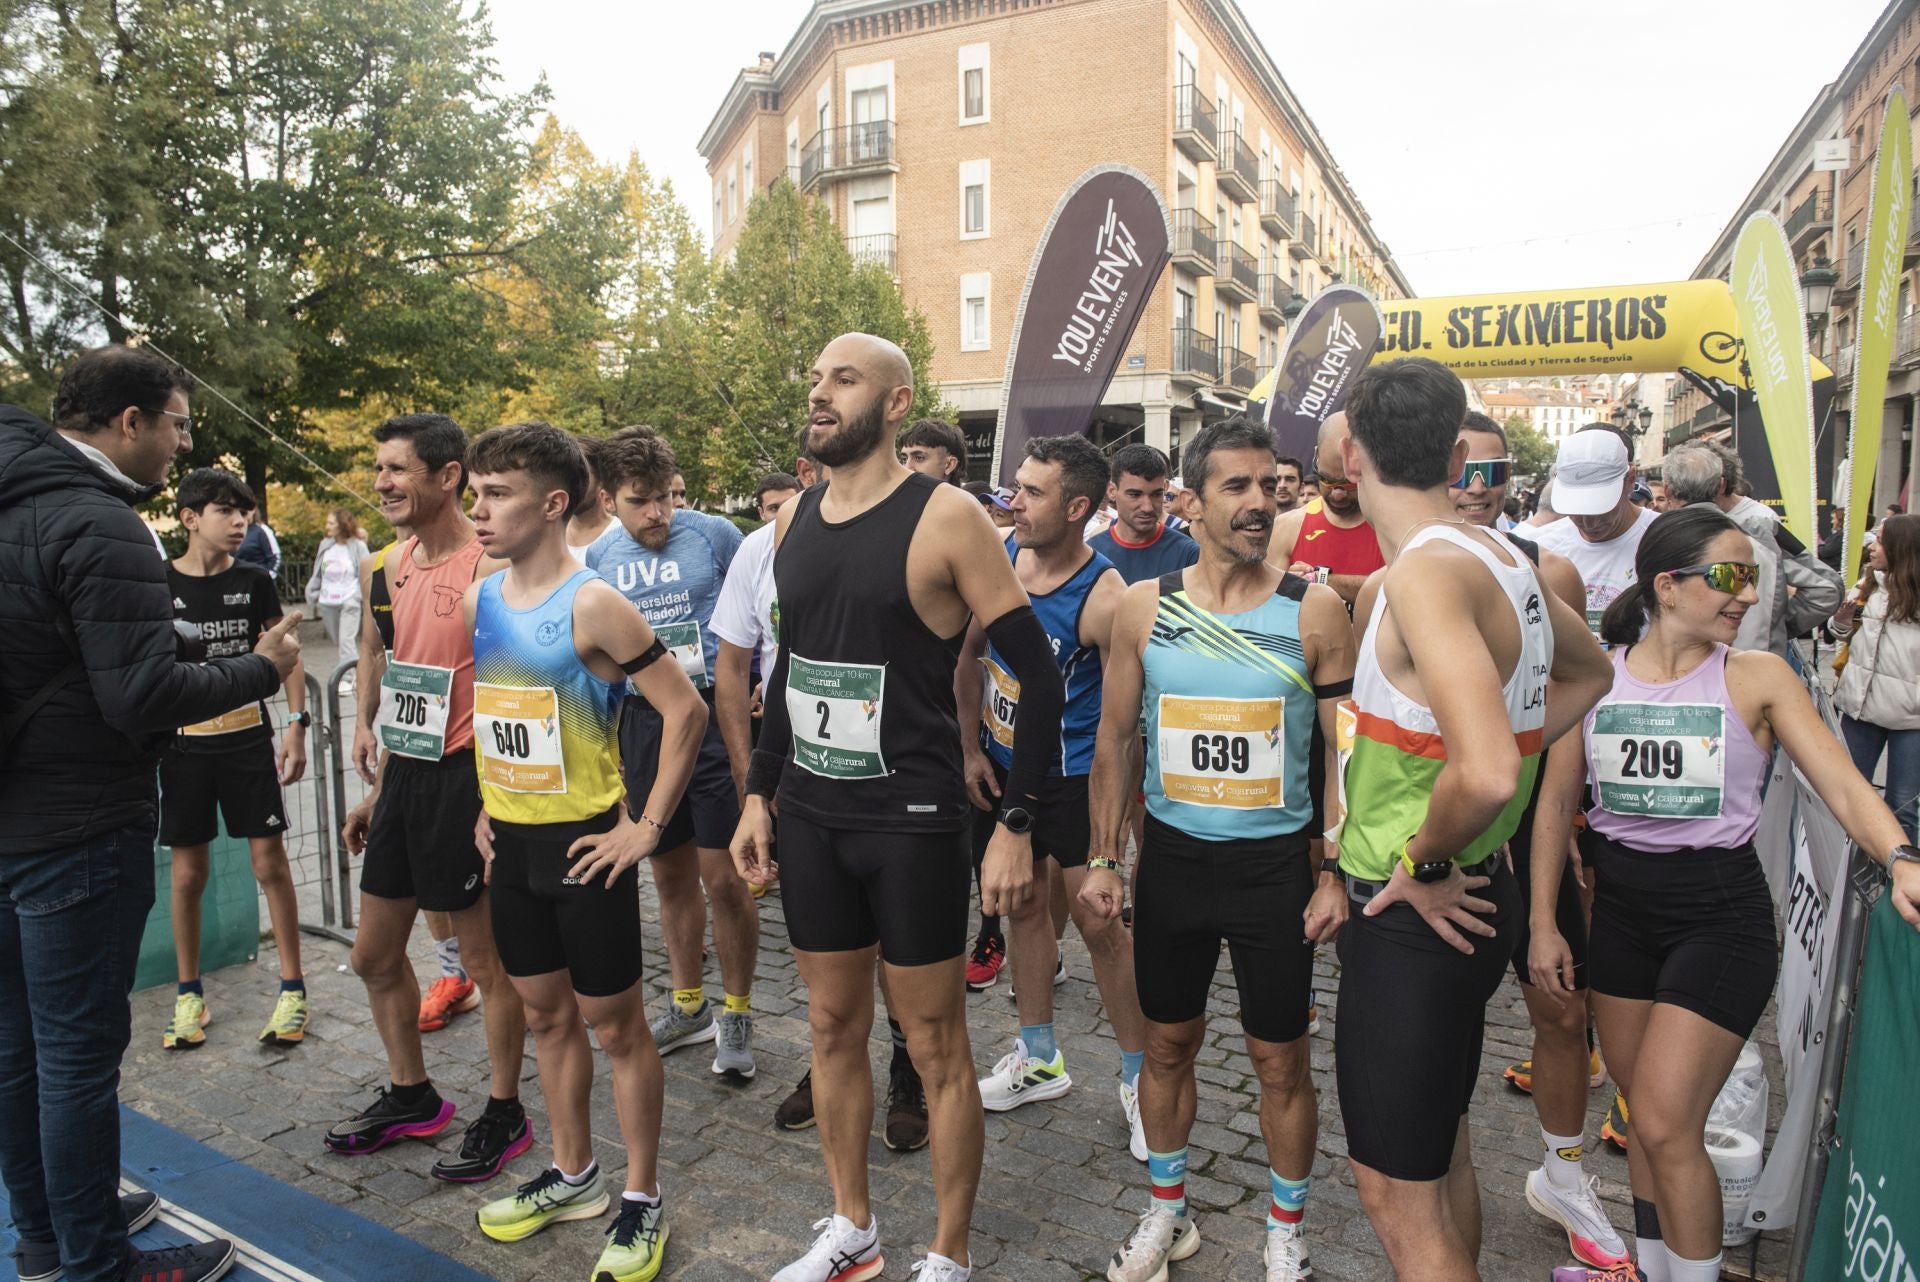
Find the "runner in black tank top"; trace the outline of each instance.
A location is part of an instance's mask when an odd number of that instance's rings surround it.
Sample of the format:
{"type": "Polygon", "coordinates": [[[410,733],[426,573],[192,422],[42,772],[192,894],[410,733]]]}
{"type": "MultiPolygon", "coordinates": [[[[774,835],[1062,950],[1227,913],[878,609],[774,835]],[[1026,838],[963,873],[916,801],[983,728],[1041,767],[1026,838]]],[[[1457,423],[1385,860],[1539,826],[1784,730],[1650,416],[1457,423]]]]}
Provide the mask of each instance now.
{"type": "Polygon", "coordinates": [[[978,617],[1022,686],[1022,721],[1041,733],[1017,736],[999,826],[982,867],[982,900],[988,913],[1023,900],[1032,891],[1031,827],[1059,736],[1064,690],[1058,666],[995,531],[967,493],[908,473],[890,447],[913,404],[912,370],[903,352],[887,340],[851,333],[831,342],[813,366],[807,445],[832,477],[780,511],[774,564],[781,649],[766,686],[762,735],[748,771],[746,804],[732,850],[737,869],[751,883],[775,876],[770,801],[778,794],[779,866],[790,937],[809,992],[813,1102],[835,1194],[835,1213],[808,1253],[778,1273],[774,1282],[852,1282],[877,1275],[883,1265],[865,1175],[873,1096],[868,1051],[875,949],[886,966],[890,1005],[926,1082],[938,1219],[921,1282],[967,1282],[967,1235],[980,1171],[984,1121],[966,1031],[963,971],[971,865],[952,684],[959,642],[970,617],[978,617]]]}

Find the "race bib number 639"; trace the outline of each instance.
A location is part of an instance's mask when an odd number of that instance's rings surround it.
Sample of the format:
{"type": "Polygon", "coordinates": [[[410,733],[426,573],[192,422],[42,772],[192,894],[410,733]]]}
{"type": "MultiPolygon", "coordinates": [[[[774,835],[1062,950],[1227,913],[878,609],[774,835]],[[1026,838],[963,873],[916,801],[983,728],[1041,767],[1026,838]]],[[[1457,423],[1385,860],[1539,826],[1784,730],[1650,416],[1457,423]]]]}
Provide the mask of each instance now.
{"type": "Polygon", "coordinates": [[[1158,714],[1158,763],[1162,790],[1168,799],[1195,805],[1240,809],[1273,808],[1284,804],[1283,698],[1243,699],[1187,697],[1162,694],[1158,714]]]}

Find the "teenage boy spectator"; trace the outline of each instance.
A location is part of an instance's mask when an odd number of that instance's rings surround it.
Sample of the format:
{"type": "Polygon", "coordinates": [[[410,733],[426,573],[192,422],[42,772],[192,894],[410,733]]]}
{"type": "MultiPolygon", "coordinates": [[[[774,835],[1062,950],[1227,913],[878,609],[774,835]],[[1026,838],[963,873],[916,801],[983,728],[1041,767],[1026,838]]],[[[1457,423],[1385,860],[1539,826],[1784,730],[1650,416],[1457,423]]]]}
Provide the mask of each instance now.
{"type": "Polygon", "coordinates": [[[898,442],[902,463],[911,470],[923,473],[951,484],[964,486],[968,479],[968,456],[964,433],[955,425],[938,420],[925,418],[914,421],[900,436],[898,442]]]}

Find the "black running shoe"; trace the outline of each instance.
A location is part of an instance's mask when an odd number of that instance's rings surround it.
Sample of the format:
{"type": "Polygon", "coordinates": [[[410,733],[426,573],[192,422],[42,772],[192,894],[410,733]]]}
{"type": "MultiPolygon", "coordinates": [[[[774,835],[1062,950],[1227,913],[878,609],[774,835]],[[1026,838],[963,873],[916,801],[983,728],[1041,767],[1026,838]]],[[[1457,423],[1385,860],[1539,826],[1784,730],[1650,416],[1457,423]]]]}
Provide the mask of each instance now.
{"type": "Polygon", "coordinates": [[[214,1239],[207,1242],[151,1251],[133,1250],[125,1275],[125,1282],[210,1282],[225,1275],[235,1262],[236,1248],[232,1242],[224,1239],[214,1239]]]}
{"type": "Polygon", "coordinates": [[[891,1066],[884,1140],[889,1149],[900,1152],[912,1151],[926,1146],[929,1141],[928,1112],[923,1082],[906,1056],[896,1055],[891,1066]]]}
{"type": "MultiPolygon", "coordinates": [[[[38,1242],[22,1240],[17,1244],[14,1256],[19,1282],[57,1282],[65,1275],[56,1242],[38,1242]]],[[[130,1235],[150,1224],[159,1214],[162,1204],[159,1196],[145,1189],[119,1197],[120,1207],[130,1235]]]]}
{"type": "Polygon", "coordinates": [[[425,1094],[416,1104],[401,1104],[388,1088],[380,1088],[373,1103],[357,1116],[330,1129],[323,1138],[324,1146],[332,1152],[354,1156],[371,1153],[399,1139],[430,1137],[445,1129],[454,1115],[455,1106],[439,1096],[436,1090],[429,1085],[425,1094]]]}
{"type": "Polygon", "coordinates": [[[784,1130],[794,1131],[807,1129],[815,1125],[815,1118],[811,1084],[810,1068],[803,1076],[793,1091],[777,1108],[774,1117],[776,1126],[784,1130]]]}
{"type": "Polygon", "coordinates": [[[442,1157],[431,1169],[431,1176],[442,1181],[468,1183],[483,1182],[495,1177],[508,1162],[531,1147],[533,1140],[530,1122],[517,1100],[508,1108],[497,1108],[491,1104],[467,1127],[458,1157],[442,1157]]]}

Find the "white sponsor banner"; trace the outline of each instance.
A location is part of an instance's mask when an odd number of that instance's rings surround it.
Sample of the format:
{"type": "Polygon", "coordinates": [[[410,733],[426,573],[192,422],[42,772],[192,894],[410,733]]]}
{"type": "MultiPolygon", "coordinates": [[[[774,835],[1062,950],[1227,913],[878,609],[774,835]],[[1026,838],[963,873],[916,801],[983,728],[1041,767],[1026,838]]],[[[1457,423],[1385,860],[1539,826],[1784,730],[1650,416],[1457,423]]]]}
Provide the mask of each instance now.
{"type": "Polygon", "coordinates": [[[1782,906],[1782,963],[1776,1010],[1788,1105],[1749,1203],[1746,1223],[1754,1227],[1775,1231],[1792,1227],[1816,1109],[1827,1024],[1833,997],[1833,958],[1844,896],[1849,845],[1840,823],[1796,768],[1790,776],[1794,801],[1791,828],[1791,857],[1785,880],[1786,892],[1782,906]]]}

